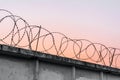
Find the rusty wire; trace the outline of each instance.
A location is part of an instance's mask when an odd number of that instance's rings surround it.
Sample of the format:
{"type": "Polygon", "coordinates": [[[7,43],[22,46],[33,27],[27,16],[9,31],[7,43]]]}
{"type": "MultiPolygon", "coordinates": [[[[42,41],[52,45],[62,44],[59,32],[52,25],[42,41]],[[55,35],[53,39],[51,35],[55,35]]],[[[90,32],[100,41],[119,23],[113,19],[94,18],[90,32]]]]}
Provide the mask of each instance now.
{"type": "MultiPolygon", "coordinates": [[[[94,43],[86,39],[72,39],[61,33],[57,32],[51,32],[48,30],[40,26],[34,25],[29,25],[28,22],[19,16],[17,16],[6,10],[2,9],[0,9],[0,11],[7,13],[7,15],[1,17],[0,20],[0,24],[6,19],[8,18],[12,20],[13,26],[9,26],[12,27],[11,31],[5,36],[1,38],[0,39],[0,44],[3,44],[11,46],[23,48],[33,50],[42,52],[56,55],[58,56],[67,57],[83,61],[86,61],[107,66],[118,68],[120,68],[120,63],[119,65],[120,57],[120,49],[111,47],[108,47],[100,43],[94,43]],[[21,25],[23,26],[21,27],[19,27],[19,22],[25,23],[21,25]]],[[[0,27],[4,27],[2,26],[0,26],[0,27]]]]}

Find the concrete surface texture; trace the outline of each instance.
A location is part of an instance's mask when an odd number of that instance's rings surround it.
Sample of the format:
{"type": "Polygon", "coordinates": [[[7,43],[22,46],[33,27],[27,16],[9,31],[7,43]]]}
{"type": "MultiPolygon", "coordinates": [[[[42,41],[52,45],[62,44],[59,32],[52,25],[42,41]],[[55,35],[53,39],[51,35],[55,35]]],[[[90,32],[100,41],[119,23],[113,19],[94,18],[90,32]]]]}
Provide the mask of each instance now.
{"type": "Polygon", "coordinates": [[[120,80],[120,71],[119,69],[111,68],[104,66],[88,63],[75,60],[61,57],[56,56],[43,53],[33,51],[22,49],[12,47],[3,45],[0,45],[0,80],[120,80]]]}
{"type": "Polygon", "coordinates": [[[4,59],[2,55],[0,58],[0,80],[33,80],[33,68],[34,70],[33,66],[34,67],[32,62],[30,62],[26,60],[17,59],[13,59],[8,57],[4,57],[4,59]]]}

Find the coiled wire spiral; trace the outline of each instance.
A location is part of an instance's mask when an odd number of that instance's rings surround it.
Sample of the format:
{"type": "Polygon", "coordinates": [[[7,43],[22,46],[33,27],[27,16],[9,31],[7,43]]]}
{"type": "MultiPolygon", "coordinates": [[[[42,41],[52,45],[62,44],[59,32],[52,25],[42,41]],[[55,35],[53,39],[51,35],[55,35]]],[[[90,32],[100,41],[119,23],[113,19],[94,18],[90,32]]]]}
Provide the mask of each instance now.
{"type": "MultiPolygon", "coordinates": [[[[0,24],[4,21],[8,19],[8,17],[12,24],[13,22],[12,26],[8,26],[12,28],[10,32],[6,35],[2,37],[0,37],[0,44],[3,44],[15,47],[23,48],[33,50],[42,52],[56,55],[58,56],[67,57],[79,60],[91,62],[97,64],[99,64],[112,67],[119,68],[120,68],[120,62],[119,64],[120,58],[120,49],[111,47],[107,47],[104,45],[100,43],[94,43],[86,39],[72,39],[61,33],[57,32],[51,32],[48,30],[40,26],[34,25],[32,25],[28,24],[28,22],[19,16],[13,14],[9,11],[2,9],[0,9],[0,12],[3,12],[7,14],[8,15],[0,16],[0,24]]],[[[4,27],[6,26],[1,25],[0,27],[4,27]]]]}

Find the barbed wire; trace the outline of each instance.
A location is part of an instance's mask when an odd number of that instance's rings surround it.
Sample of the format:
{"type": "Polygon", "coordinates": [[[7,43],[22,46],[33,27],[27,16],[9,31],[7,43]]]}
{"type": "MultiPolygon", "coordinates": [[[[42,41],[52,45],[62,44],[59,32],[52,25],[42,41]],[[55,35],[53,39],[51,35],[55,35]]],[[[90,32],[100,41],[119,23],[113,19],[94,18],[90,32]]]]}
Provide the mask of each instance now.
{"type": "MultiPolygon", "coordinates": [[[[35,25],[31,25],[25,20],[19,16],[13,14],[9,11],[2,9],[0,9],[0,12],[8,13],[6,14],[8,15],[0,16],[0,24],[5,20],[9,18],[13,24],[12,26],[8,26],[12,28],[10,32],[6,35],[2,37],[0,37],[0,44],[3,44],[15,47],[23,48],[33,50],[42,52],[56,55],[58,56],[67,57],[83,61],[91,62],[97,64],[99,64],[112,67],[119,68],[120,68],[120,63],[119,65],[120,57],[120,49],[112,47],[108,47],[100,43],[94,43],[86,39],[72,39],[63,34],[59,32],[51,32],[48,30],[40,26],[35,25]]],[[[0,27],[4,27],[6,26],[2,26],[0,27]]]]}

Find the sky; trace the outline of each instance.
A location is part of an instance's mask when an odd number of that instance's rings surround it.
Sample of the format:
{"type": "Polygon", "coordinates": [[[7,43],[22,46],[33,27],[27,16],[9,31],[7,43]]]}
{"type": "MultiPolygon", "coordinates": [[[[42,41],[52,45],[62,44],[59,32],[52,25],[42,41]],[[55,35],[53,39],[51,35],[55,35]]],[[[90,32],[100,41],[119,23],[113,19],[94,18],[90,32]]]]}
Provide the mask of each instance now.
{"type": "MultiPolygon", "coordinates": [[[[1,9],[5,9],[10,11],[14,14],[20,16],[26,20],[29,24],[36,25],[41,25],[45,28],[52,32],[60,32],[71,38],[80,39],[87,39],[93,42],[96,42],[104,44],[107,46],[113,47],[120,48],[120,6],[120,0],[0,0],[0,7],[1,9]]],[[[5,28],[1,27],[0,30],[4,31],[4,29],[8,29],[9,25],[5,28]]]]}

